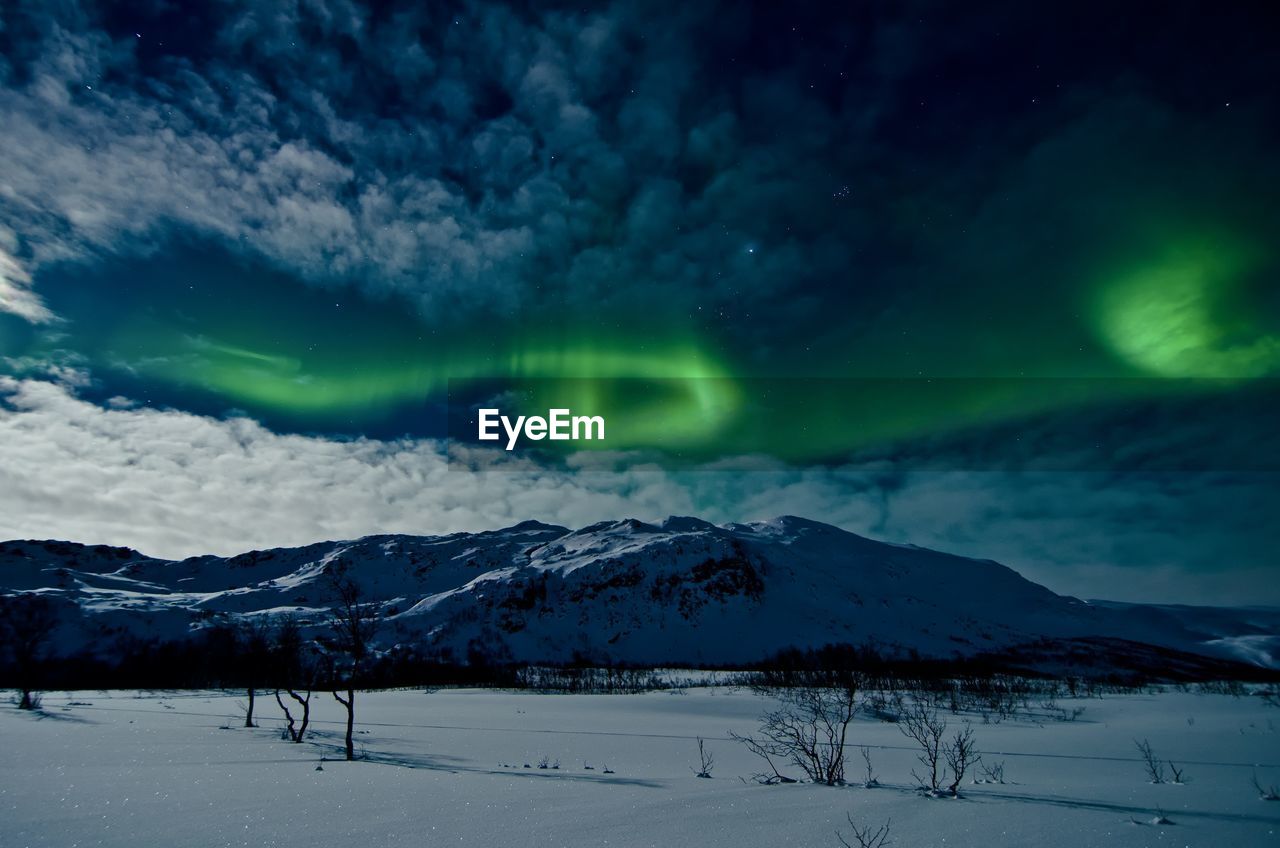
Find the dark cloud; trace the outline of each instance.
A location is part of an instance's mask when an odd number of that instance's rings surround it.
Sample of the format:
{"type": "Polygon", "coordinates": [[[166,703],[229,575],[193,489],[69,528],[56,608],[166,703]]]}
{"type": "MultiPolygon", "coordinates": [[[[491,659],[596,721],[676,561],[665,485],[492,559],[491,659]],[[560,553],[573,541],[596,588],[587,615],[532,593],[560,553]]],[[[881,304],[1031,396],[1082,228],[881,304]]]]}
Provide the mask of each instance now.
{"type": "MultiPolygon", "coordinates": [[[[200,19],[208,47],[167,51],[152,42],[174,31],[135,32],[90,8],[24,18],[33,40],[5,70],[5,189],[0,210],[10,287],[26,290],[33,268],[110,252],[146,252],[184,232],[220,237],[318,282],[351,281],[412,296],[430,317],[455,304],[510,311],[549,298],[565,303],[608,303],[634,291],[761,296],[792,284],[799,268],[830,276],[842,251],[819,245],[806,257],[808,234],[787,234],[786,221],[809,204],[828,201],[830,174],[796,166],[838,143],[838,114],[798,93],[793,80],[741,88],[719,84],[702,64],[694,34],[715,12],[710,6],[670,16],[658,34],[644,9],[625,3],[587,12],[523,11],[507,5],[484,4],[453,14],[413,9],[379,13],[348,3],[219,5],[218,14],[200,19]],[[755,266],[738,255],[751,241],[778,247],[755,266]],[[786,115],[787,137],[761,133],[786,115]]],[[[30,318],[48,317],[14,302],[30,318]]]]}

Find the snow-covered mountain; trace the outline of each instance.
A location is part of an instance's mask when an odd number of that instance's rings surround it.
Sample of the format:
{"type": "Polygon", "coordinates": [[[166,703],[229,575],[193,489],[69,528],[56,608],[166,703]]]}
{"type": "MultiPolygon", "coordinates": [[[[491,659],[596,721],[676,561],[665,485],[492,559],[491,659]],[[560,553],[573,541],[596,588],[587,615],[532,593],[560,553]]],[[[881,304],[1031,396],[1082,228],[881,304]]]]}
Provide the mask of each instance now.
{"type": "Polygon", "coordinates": [[[531,521],[496,531],[429,537],[387,535],[246,553],[228,558],[205,556],[176,561],[151,558],[130,549],[47,541],[0,542],[0,592],[37,592],[55,598],[65,613],[57,644],[62,653],[95,652],[107,656],[122,634],[164,640],[182,638],[196,629],[241,616],[293,612],[319,626],[332,599],[330,571],[344,569],[386,616],[378,639],[383,648],[396,644],[462,662],[477,656],[499,661],[748,664],[786,649],[875,642],[882,651],[945,658],[996,652],[1049,640],[1122,640],[1274,668],[1280,655],[1280,609],[1231,610],[1087,602],[1056,594],[995,562],[873,540],[815,521],[790,516],[758,523],[717,526],[695,518],[671,517],[656,525],[630,520],[603,522],[576,530],[531,521]]]}

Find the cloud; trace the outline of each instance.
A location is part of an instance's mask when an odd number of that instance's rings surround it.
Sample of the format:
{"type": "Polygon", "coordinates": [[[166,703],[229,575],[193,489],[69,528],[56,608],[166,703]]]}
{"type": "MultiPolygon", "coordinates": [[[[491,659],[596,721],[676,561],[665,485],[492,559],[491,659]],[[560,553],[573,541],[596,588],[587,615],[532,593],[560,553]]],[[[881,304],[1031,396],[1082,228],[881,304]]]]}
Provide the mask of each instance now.
{"type": "MultiPolygon", "coordinates": [[[[21,18],[30,42],[0,70],[0,222],[15,233],[15,292],[51,263],[148,252],[189,236],[219,239],[317,283],[354,282],[377,294],[393,290],[415,301],[429,319],[455,309],[511,310],[550,299],[563,304],[608,304],[642,297],[645,303],[760,298],[848,267],[851,232],[788,233],[787,220],[817,202],[829,202],[830,158],[844,148],[840,111],[798,92],[798,81],[784,78],[751,94],[757,125],[744,127],[735,115],[738,86],[726,86],[698,58],[698,28],[716,13],[710,6],[670,16],[661,39],[646,38],[650,18],[638,4],[618,3],[594,12],[526,12],[502,3],[479,4],[453,18],[409,8],[382,15],[350,3],[275,5],[231,3],[216,17],[198,20],[212,49],[168,56],[148,32],[110,32],[91,5],[21,18]],[[794,131],[781,137],[758,131],[785,111],[794,131]],[[778,247],[748,263],[740,254],[749,241],[778,247]]],[[[8,293],[3,309],[46,321],[36,299],[8,293]]],[[[837,220],[862,218],[848,207],[829,212],[837,220]]]]}
{"type": "Polygon", "coordinates": [[[36,324],[51,323],[56,319],[53,314],[30,288],[31,280],[29,275],[21,265],[8,251],[16,240],[7,229],[0,228],[0,312],[9,312],[36,324]]]}
{"type": "Polygon", "coordinates": [[[117,398],[105,409],[76,398],[66,386],[47,381],[0,378],[0,535],[111,541],[169,557],[204,552],[229,553],[254,547],[294,544],[380,532],[427,533],[485,529],[532,516],[579,525],[632,510],[655,515],[670,507],[691,506],[661,475],[619,475],[600,486],[565,473],[521,472],[474,474],[451,470],[438,442],[428,441],[331,440],[273,433],[249,418],[215,419],[177,412],[127,406],[117,398]]]}
{"type": "Polygon", "coordinates": [[[127,545],[161,557],[223,553],[380,533],[426,534],[485,529],[536,519],[574,527],[629,516],[653,521],[671,514],[695,514],[717,522],[759,520],[790,513],[816,518],[878,538],[999,560],[1058,591],[1089,597],[1190,602],[1279,603],[1280,595],[1268,555],[1280,542],[1273,520],[1280,498],[1274,474],[924,472],[889,468],[795,469],[779,465],[770,471],[666,471],[584,472],[526,464],[510,471],[473,473],[450,465],[439,441],[338,440],[274,433],[249,418],[218,419],[133,405],[116,397],[103,408],[77,397],[72,386],[47,380],[0,378],[0,538],[54,538],[127,545]],[[1237,506],[1224,516],[1223,501],[1237,506]]]}

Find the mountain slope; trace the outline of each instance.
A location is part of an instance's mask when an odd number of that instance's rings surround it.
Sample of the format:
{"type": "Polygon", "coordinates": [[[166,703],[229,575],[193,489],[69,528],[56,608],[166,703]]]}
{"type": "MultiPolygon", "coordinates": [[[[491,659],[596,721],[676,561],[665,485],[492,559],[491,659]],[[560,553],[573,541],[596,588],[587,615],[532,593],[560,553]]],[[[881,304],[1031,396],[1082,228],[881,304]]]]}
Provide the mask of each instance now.
{"type": "Polygon", "coordinates": [[[747,664],[787,648],[875,642],[884,651],[946,657],[996,652],[1038,640],[1113,638],[1275,667],[1280,610],[1234,611],[1092,603],[1058,595],[997,563],[872,540],[802,517],[718,527],[695,518],[673,517],[655,525],[632,520],[604,522],[576,530],[533,522],[481,533],[426,537],[388,535],[247,553],[229,558],[202,556],[174,562],[150,558],[130,549],[30,541],[0,543],[0,591],[36,591],[57,600],[64,614],[57,645],[63,654],[91,651],[109,657],[116,639],[178,639],[198,628],[244,616],[294,611],[315,626],[322,626],[331,597],[329,574],[343,568],[387,617],[379,638],[383,648],[396,644],[458,661],[479,657],[499,661],[747,664]]]}

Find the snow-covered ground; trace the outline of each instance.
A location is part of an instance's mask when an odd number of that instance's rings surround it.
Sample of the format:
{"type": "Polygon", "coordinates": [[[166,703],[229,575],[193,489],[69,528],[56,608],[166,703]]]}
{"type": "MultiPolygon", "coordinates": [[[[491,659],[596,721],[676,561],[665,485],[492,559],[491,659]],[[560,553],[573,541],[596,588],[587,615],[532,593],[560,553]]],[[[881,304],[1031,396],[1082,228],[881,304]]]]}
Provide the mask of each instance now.
{"type": "MultiPolygon", "coordinates": [[[[877,826],[890,818],[894,846],[1280,846],[1280,802],[1262,802],[1250,783],[1255,770],[1264,783],[1280,783],[1280,712],[1254,698],[1172,692],[1058,703],[1087,708],[1076,722],[974,724],[986,762],[1004,761],[1006,785],[966,785],[962,799],[927,799],[910,790],[911,751],[895,726],[859,717],[850,734],[853,745],[870,745],[882,787],[762,786],[739,781],[758,765],[726,732],[751,732],[766,701],[746,691],[710,688],[634,695],[546,695],[492,691],[388,692],[363,695],[358,706],[360,762],[320,761],[338,750],[340,709],[329,696],[317,697],[317,738],[299,746],[279,740],[278,710],[269,697],[258,699],[261,728],[245,730],[238,706],[244,696],[217,692],[131,693],[50,693],[40,715],[0,708],[0,846],[22,846],[437,846],[835,846],[846,817],[877,826]],[[1148,783],[1133,739],[1149,739],[1157,754],[1185,769],[1186,785],[1148,783]],[[717,759],[712,780],[695,778],[697,736],[703,736],[717,759]],[[1173,823],[1152,824],[1159,810],[1173,823]],[[536,767],[544,757],[560,769],[536,767]]],[[[852,749],[853,777],[862,760],[852,749]]]]}

